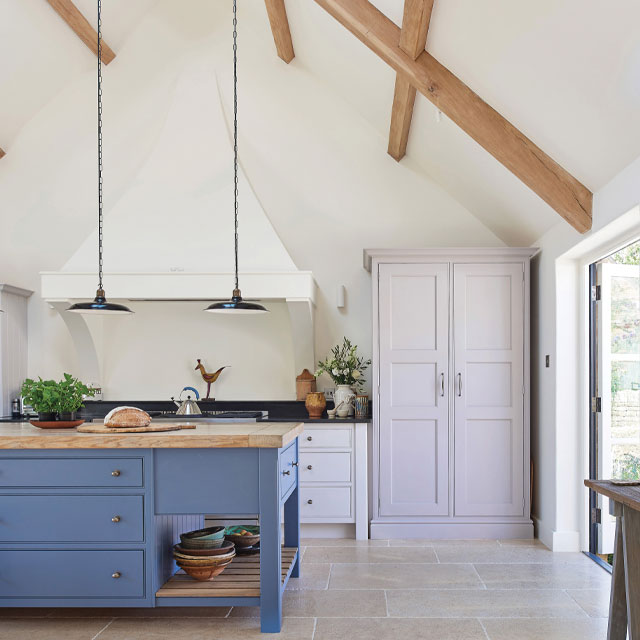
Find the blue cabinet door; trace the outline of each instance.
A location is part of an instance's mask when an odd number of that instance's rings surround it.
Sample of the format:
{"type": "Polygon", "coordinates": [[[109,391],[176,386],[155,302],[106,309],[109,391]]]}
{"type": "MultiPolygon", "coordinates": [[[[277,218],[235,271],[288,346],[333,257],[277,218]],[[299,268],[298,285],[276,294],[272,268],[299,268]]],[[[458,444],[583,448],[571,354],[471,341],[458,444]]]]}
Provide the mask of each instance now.
{"type": "Polygon", "coordinates": [[[44,542],[48,543],[69,542],[142,542],[144,538],[144,527],[143,496],[131,495],[112,496],[108,495],[1,495],[0,500],[0,542],[22,543],[27,542],[44,542]]]}
{"type": "Polygon", "coordinates": [[[112,551],[9,550],[0,550],[0,597],[9,599],[32,598],[131,598],[144,596],[144,551],[112,551]]]}

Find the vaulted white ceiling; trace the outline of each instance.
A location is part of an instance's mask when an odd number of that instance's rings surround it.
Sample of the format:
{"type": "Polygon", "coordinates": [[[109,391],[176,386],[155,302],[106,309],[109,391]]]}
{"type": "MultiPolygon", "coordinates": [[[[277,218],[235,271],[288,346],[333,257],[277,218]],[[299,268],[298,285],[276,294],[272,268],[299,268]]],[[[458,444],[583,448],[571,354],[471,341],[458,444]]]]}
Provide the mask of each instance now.
{"type": "MultiPolygon", "coordinates": [[[[624,0],[604,4],[599,0],[436,0],[427,43],[427,50],[593,192],[601,187],[640,154],[640,2],[624,0]]],[[[433,179],[508,244],[529,244],[561,220],[554,211],[458,128],[418,94],[404,169],[433,179]]],[[[0,1],[0,146],[10,153],[12,142],[25,124],[65,86],[96,65],[93,55],[44,0],[0,1]]],[[[329,92],[354,107],[378,132],[377,152],[385,155],[395,75],[384,63],[311,0],[288,0],[287,5],[296,55],[291,65],[322,80],[329,92]]],[[[157,0],[106,0],[104,37],[117,53],[145,14],[157,4],[157,0]]],[[[265,54],[275,56],[263,0],[243,0],[240,5],[265,36],[246,33],[241,37],[255,37],[265,54]]],[[[375,5],[397,23],[401,23],[403,0],[373,0],[375,5]]],[[[95,24],[95,0],[76,0],[77,7],[95,24]]],[[[189,11],[193,0],[181,0],[185,23],[200,19],[189,11]]],[[[162,48],[162,41],[149,41],[149,47],[162,48]]],[[[181,31],[180,23],[168,26],[181,31]]]]}

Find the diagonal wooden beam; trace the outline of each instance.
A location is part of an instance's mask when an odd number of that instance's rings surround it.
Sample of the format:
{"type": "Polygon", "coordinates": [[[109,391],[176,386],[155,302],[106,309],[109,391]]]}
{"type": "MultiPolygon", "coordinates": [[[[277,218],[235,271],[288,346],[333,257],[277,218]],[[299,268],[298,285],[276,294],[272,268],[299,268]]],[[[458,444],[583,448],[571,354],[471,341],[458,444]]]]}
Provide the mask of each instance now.
{"type": "Polygon", "coordinates": [[[278,55],[287,65],[295,56],[284,0],[265,0],[265,3],[278,55]]]}
{"type": "MultiPolygon", "coordinates": [[[[51,6],[78,36],[93,53],[97,56],[98,52],[97,47],[97,33],[71,0],[46,0],[51,6]]],[[[115,52],[102,40],[102,62],[107,66],[115,57],[115,52]]]]}
{"type": "MultiPolygon", "coordinates": [[[[416,90],[404,75],[397,74],[396,78],[390,128],[388,152],[395,160],[400,161],[406,153],[408,138],[416,95],[416,90]]],[[[399,45],[404,52],[415,60],[425,49],[428,32],[434,0],[405,0],[402,26],[399,45]]]]}
{"type": "Polygon", "coordinates": [[[366,0],[314,0],[395,70],[403,76],[439,109],[528,186],[577,230],[583,233],[591,228],[593,196],[591,192],[435,59],[426,50],[415,60],[399,48],[400,28],[366,0]]]}

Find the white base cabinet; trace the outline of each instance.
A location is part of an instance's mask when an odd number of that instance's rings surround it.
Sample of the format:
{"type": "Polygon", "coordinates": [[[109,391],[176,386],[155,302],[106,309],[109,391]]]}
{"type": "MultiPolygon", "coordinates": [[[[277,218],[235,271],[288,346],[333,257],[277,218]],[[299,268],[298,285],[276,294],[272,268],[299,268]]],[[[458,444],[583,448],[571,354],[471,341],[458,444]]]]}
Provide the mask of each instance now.
{"type": "Polygon", "coordinates": [[[530,477],[529,414],[529,261],[536,249],[431,249],[420,251],[369,251],[364,255],[373,277],[374,358],[373,423],[373,503],[371,538],[410,537],[453,538],[533,537],[529,500],[530,477]]]}
{"type": "Polygon", "coordinates": [[[355,524],[356,539],[368,539],[367,440],[368,423],[317,423],[306,423],[304,432],[300,440],[299,471],[301,502],[301,524],[355,524]]]}

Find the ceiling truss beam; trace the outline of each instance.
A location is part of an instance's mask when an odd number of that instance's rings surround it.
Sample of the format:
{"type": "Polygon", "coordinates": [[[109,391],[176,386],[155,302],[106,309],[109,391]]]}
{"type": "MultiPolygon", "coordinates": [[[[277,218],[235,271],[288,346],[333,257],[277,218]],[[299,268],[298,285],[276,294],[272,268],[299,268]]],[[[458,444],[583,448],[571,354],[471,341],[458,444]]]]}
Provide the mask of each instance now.
{"type": "Polygon", "coordinates": [[[286,63],[288,64],[295,56],[290,29],[284,0],[265,0],[265,3],[278,56],[286,63]]]}
{"type": "MultiPolygon", "coordinates": [[[[416,94],[416,88],[403,76],[397,73],[395,85],[390,127],[388,152],[396,161],[400,161],[406,153],[416,94]]],[[[415,60],[425,49],[434,0],[405,0],[402,26],[399,45],[404,52],[415,60]]]]}
{"type": "Polygon", "coordinates": [[[415,60],[400,48],[401,29],[367,0],[314,0],[395,70],[472,138],[522,181],[568,222],[581,233],[591,229],[593,195],[588,189],[544,152],[427,52],[423,51],[415,60]]]}
{"type": "MultiPolygon", "coordinates": [[[[49,4],[97,57],[98,53],[97,40],[97,32],[82,14],[71,0],[46,0],[49,4]]],[[[115,52],[102,40],[102,62],[107,66],[115,57],[115,52]]]]}

